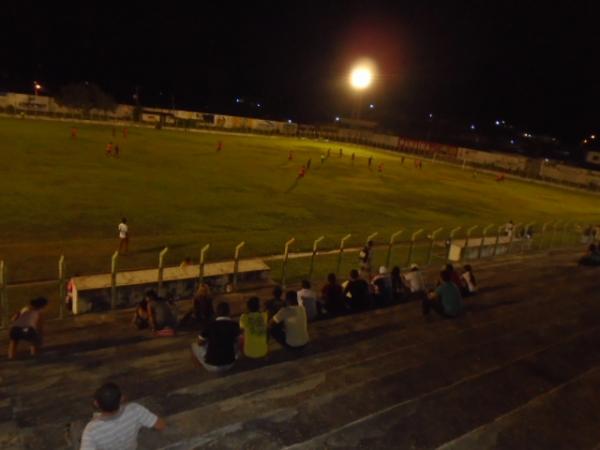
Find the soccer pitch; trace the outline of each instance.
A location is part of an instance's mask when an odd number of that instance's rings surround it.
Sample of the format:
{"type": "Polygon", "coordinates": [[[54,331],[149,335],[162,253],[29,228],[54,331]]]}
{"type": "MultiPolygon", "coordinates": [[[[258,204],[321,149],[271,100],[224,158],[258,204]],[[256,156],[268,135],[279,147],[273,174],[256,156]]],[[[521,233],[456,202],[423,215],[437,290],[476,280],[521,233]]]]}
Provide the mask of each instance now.
{"type": "Polygon", "coordinates": [[[10,281],[55,278],[58,255],[65,254],[69,274],[109,271],[111,255],[118,246],[116,227],[122,216],[128,217],[130,229],[130,253],[120,259],[121,269],[156,266],[159,250],[169,245],[167,263],[174,266],[187,256],[197,259],[201,245],[211,243],[210,259],[231,258],[237,242],[247,242],[242,255],[253,256],[280,253],[287,238],[296,237],[295,250],[309,249],[316,238],[325,235],[321,248],[334,248],[346,233],[354,235],[348,245],[360,245],[367,235],[377,230],[382,240],[398,229],[435,228],[494,223],[557,220],[599,221],[600,203],[598,196],[517,181],[495,182],[493,176],[425,160],[422,170],[416,169],[409,155],[403,165],[398,154],[351,145],[292,138],[159,130],[130,127],[126,140],[118,126],[114,138],[111,125],[77,124],[78,138],[70,139],[71,123],[26,119],[4,119],[0,119],[1,177],[0,259],[7,261],[10,281]],[[121,151],[119,159],[104,155],[109,141],[117,142],[121,151]],[[305,177],[297,180],[299,168],[312,158],[312,164],[305,177]],[[330,147],[332,155],[321,164],[320,158],[330,147]],[[369,155],[374,158],[371,170],[366,166],[369,155]],[[223,141],[223,150],[217,153],[217,141],[223,141]],[[338,148],[344,148],[343,158],[338,157],[338,148]],[[288,161],[288,151],[293,151],[293,161],[288,161]],[[349,155],[356,153],[354,164],[349,155]]]}

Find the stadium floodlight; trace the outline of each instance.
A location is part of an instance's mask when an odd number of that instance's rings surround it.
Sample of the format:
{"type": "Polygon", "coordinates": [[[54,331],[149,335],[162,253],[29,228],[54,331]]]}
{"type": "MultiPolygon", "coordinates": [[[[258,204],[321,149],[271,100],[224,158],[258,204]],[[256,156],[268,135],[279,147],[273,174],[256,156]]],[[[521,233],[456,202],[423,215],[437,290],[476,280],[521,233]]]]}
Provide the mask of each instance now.
{"type": "Polygon", "coordinates": [[[499,126],[501,122],[498,120],[496,120],[495,123],[496,126],[499,126]]]}
{"type": "Polygon", "coordinates": [[[375,107],[375,105],[374,104],[370,104],[369,107],[370,109],[374,109],[375,107]]]}
{"type": "Polygon", "coordinates": [[[338,116],[336,116],[335,119],[336,122],[339,122],[340,121],[340,117],[338,116]]]}
{"type": "Polygon", "coordinates": [[[475,130],[476,128],[477,127],[473,124],[471,124],[470,127],[471,130],[475,130]]]}
{"type": "Polygon", "coordinates": [[[40,84],[36,81],[33,82],[34,92],[37,97],[39,91],[43,88],[42,87],[41,84],[40,84]]]}
{"type": "Polygon", "coordinates": [[[350,74],[350,84],[354,90],[363,90],[367,88],[372,84],[373,78],[373,70],[372,65],[366,62],[362,62],[355,66],[352,70],[350,74]]]}
{"type": "Polygon", "coordinates": [[[593,133],[590,137],[593,141],[596,137],[593,133]]]}

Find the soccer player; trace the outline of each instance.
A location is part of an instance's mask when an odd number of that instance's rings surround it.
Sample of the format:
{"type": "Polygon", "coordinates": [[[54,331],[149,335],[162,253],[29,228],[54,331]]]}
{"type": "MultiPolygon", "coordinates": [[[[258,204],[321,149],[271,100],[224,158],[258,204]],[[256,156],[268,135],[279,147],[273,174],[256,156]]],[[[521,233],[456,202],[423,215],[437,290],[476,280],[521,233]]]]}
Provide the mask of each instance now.
{"type": "Polygon", "coordinates": [[[378,166],[377,171],[378,169],[378,172],[382,173],[383,171],[383,163],[380,163],[378,166]]]}
{"type": "Polygon", "coordinates": [[[118,226],[119,238],[119,248],[118,250],[119,254],[123,254],[127,253],[128,249],[129,237],[127,221],[127,218],[123,217],[121,221],[118,226]]]}
{"type": "Polygon", "coordinates": [[[72,127],[71,130],[71,139],[76,139],[77,137],[77,133],[78,131],[76,127],[72,127]]]}
{"type": "Polygon", "coordinates": [[[351,156],[351,159],[353,163],[355,160],[355,153],[353,152],[351,156]]]}
{"type": "Polygon", "coordinates": [[[106,156],[112,156],[113,148],[113,146],[112,141],[108,143],[106,147],[106,156]]]}
{"type": "Polygon", "coordinates": [[[401,156],[401,165],[403,165],[405,160],[405,157],[403,156],[401,156]]]}
{"type": "Polygon", "coordinates": [[[368,168],[371,169],[373,157],[371,155],[368,159],[368,168]]]}
{"type": "Polygon", "coordinates": [[[339,150],[339,158],[342,158],[343,156],[343,150],[341,147],[339,150]]]}
{"type": "Polygon", "coordinates": [[[128,130],[126,126],[124,129],[123,127],[123,137],[126,139],[128,135],[128,130]]]}
{"type": "Polygon", "coordinates": [[[293,154],[291,150],[290,149],[288,156],[288,161],[292,161],[293,159],[293,154]]]}
{"type": "Polygon", "coordinates": [[[327,158],[329,158],[331,154],[331,148],[329,148],[327,154],[327,158]]]}
{"type": "Polygon", "coordinates": [[[219,140],[217,146],[216,151],[219,152],[222,150],[223,144],[221,140],[219,140]]]}
{"type": "Polygon", "coordinates": [[[118,158],[119,156],[120,148],[119,150],[119,145],[117,144],[115,144],[114,149],[114,157],[118,158]]]}
{"type": "Polygon", "coordinates": [[[306,170],[309,170],[311,166],[312,160],[310,157],[309,160],[307,162],[306,166],[306,170]]]}
{"type": "Polygon", "coordinates": [[[323,154],[321,154],[320,157],[321,165],[323,164],[325,159],[325,155],[323,154]]]}
{"type": "Polygon", "coordinates": [[[298,177],[299,179],[304,177],[306,173],[306,169],[304,165],[303,166],[302,165],[298,174],[298,177]]]}

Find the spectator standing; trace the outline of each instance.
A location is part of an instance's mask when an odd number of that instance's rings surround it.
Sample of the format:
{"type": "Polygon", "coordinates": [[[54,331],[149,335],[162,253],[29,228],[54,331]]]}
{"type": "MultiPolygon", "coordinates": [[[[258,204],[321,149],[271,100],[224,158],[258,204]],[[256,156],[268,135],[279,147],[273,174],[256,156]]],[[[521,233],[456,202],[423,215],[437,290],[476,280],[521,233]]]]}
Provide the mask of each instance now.
{"type": "Polygon", "coordinates": [[[118,386],[113,383],[105,383],[94,393],[94,405],[99,411],[86,426],[83,432],[80,450],[135,450],[137,446],[137,439],[139,431],[142,427],[152,428],[160,432],[166,428],[166,422],[138,403],[133,403],[122,404],[123,397],[118,386]]]}
{"type": "Polygon", "coordinates": [[[346,312],[346,306],[344,300],[344,295],[343,288],[337,282],[335,274],[331,273],[328,276],[328,282],[323,287],[321,293],[321,297],[324,307],[328,314],[335,316],[346,312]]]}
{"type": "Polygon", "coordinates": [[[440,284],[435,290],[430,292],[427,297],[423,299],[422,306],[423,314],[428,316],[430,309],[434,309],[437,313],[443,317],[450,318],[456,317],[462,312],[462,299],[459,288],[453,283],[451,273],[447,270],[440,272],[440,284]]]}
{"type": "Polygon", "coordinates": [[[298,299],[296,291],[288,291],[286,294],[286,306],[280,309],[273,317],[270,324],[271,328],[271,335],[278,343],[284,347],[292,349],[300,349],[307,345],[309,341],[306,312],[304,308],[298,305],[298,299]]]}
{"type": "Polygon", "coordinates": [[[211,322],[214,317],[213,300],[210,294],[209,286],[203,283],[199,287],[193,299],[193,314],[195,321],[199,324],[202,329],[211,322]]]}
{"type": "Polygon", "coordinates": [[[298,304],[305,309],[308,321],[312,321],[316,318],[318,314],[317,307],[317,296],[315,292],[311,289],[311,285],[310,281],[306,280],[302,280],[302,288],[297,293],[298,304]]]}
{"type": "Polygon", "coordinates": [[[238,349],[238,341],[240,334],[240,329],[239,324],[230,318],[230,312],[229,303],[222,302],[217,305],[217,317],[202,332],[198,338],[198,342],[192,343],[192,353],[199,363],[207,370],[213,372],[221,372],[226,371],[232,368],[237,357],[238,349]]]}
{"type": "Polygon", "coordinates": [[[268,316],[267,312],[260,312],[260,301],[258,297],[251,297],[247,302],[247,311],[241,315],[239,324],[240,328],[243,332],[243,351],[244,355],[250,358],[261,358],[266,356],[268,351],[267,339],[268,316]]]}
{"type": "Polygon", "coordinates": [[[350,273],[350,278],[344,290],[344,294],[350,305],[351,310],[356,311],[360,311],[368,309],[370,305],[370,292],[368,283],[364,279],[360,278],[358,271],[354,268],[350,273]]]}
{"type": "Polygon", "coordinates": [[[124,216],[118,226],[119,240],[119,246],[118,250],[119,254],[126,254],[128,251],[129,238],[129,234],[127,222],[127,218],[124,216]]]}
{"type": "Polygon", "coordinates": [[[373,254],[373,241],[369,240],[365,246],[364,246],[359,254],[360,269],[364,277],[371,277],[371,269],[373,254]]]}
{"type": "Polygon", "coordinates": [[[13,316],[11,326],[9,332],[8,359],[12,360],[16,357],[18,344],[22,339],[30,343],[30,355],[35,356],[39,353],[43,340],[43,319],[42,310],[47,306],[48,300],[42,296],[31,300],[29,306],[24,308],[13,316]]]}

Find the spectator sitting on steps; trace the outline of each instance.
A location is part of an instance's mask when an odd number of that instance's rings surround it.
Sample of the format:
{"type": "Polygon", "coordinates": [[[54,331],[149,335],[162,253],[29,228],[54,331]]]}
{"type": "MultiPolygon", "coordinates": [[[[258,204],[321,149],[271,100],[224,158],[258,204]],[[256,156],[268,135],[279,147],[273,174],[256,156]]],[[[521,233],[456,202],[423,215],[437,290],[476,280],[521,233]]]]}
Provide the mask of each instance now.
{"type": "Polygon", "coordinates": [[[317,316],[317,296],[315,292],[311,289],[311,285],[310,281],[306,280],[302,280],[302,288],[297,293],[298,300],[298,304],[305,309],[308,321],[313,321],[317,316]]]}
{"type": "Polygon", "coordinates": [[[358,271],[354,268],[350,273],[350,278],[344,290],[344,294],[349,302],[350,308],[354,311],[361,311],[369,308],[371,299],[369,284],[364,279],[360,278],[358,271]]]}
{"type": "Polygon", "coordinates": [[[296,291],[288,291],[286,294],[286,306],[280,309],[272,318],[270,324],[270,328],[271,336],[282,346],[289,349],[300,349],[306,346],[309,341],[306,312],[304,308],[298,305],[298,297],[296,291]]]}
{"type": "Polygon", "coordinates": [[[463,282],[463,286],[461,289],[462,297],[474,295],[478,290],[478,286],[471,266],[472,265],[468,264],[464,266],[464,271],[461,276],[463,282]]]}
{"type": "Polygon", "coordinates": [[[430,292],[427,297],[422,300],[422,307],[423,315],[428,315],[430,310],[433,309],[441,316],[447,318],[453,318],[458,316],[462,310],[462,299],[459,288],[453,283],[451,273],[447,270],[440,272],[440,284],[435,290],[430,292]]]}
{"type": "Polygon", "coordinates": [[[244,355],[250,358],[261,358],[266,356],[268,351],[267,340],[267,312],[260,312],[260,301],[258,297],[251,297],[247,302],[247,311],[241,315],[239,323],[240,327],[243,332],[242,342],[240,346],[243,348],[244,355]]]}
{"type": "Polygon", "coordinates": [[[425,290],[425,283],[421,272],[418,265],[413,263],[411,267],[409,272],[403,275],[405,282],[409,292],[409,299],[420,299],[423,297],[425,290]]]}
{"type": "Polygon", "coordinates": [[[223,372],[232,368],[237,358],[240,332],[240,328],[237,322],[233,321],[230,317],[230,311],[229,304],[225,302],[218,303],[216,311],[218,317],[211,321],[198,337],[198,342],[192,343],[192,353],[196,361],[200,363],[206,370],[213,372],[223,372]]]}
{"type": "Polygon", "coordinates": [[[42,311],[48,303],[47,299],[43,297],[39,297],[30,301],[30,305],[24,308],[13,316],[9,335],[8,359],[14,359],[16,356],[18,344],[20,340],[24,340],[30,343],[30,353],[33,357],[37,355],[42,345],[43,331],[43,318],[42,311]]]}
{"type": "Polygon", "coordinates": [[[162,418],[158,417],[143,406],[137,403],[131,403],[123,404],[123,397],[118,386],[113,383],[106,383],[97,390],[94,395],[94,405],[99,411],[86,426],[83,432],[80,450],[129,450],[137,448],[137,439],[139,431],[142,427],[155,429],[160,432],[166,428],[166,423],[162,418]]]}
{"type": "Polygon", "coordinates": [[[273,289],[273,298],[267,301],[265,305],[266,310],[268,313],[268,317],[269,321],[284,305],[284,302],[282,298],[283,292],[280,286],[275,286],[273,289]]]}
{"type": "Polygon", "coordinates": [[[335,274],[331,273],[328,276],[328,282],[323,287],[321,293],[321,297],[324,308],[329,315],[334,316],[345,313],[347,311],[344,298],[343,288],[337,282],[335,274]]]}
{"type": "Polygon", "coordinates": [[[174,336],[177,320],[168,302],[164,298],[157,296],[156,291],[150,290],[145,294],[148,301],[147,311],[150,327],[158,336],[174,336]]]}
{"type": "Polygon", "coordinates": [[[376,307],[381,307],[386,306],[391,304],[393,299],[392,292],[392,286],[391,279],[389,275],[385,266],[381,266],[379,269],[379,273],[374,277],[371,282],[374,288],[374,298],[376,307]]]}
{"type": "Polygon", "coordinates": [[[600,266],[600,251],[596,244],[590,244],[587,249],[586,253],[579,261],[578,265],[595,266],[600,266]]]}

